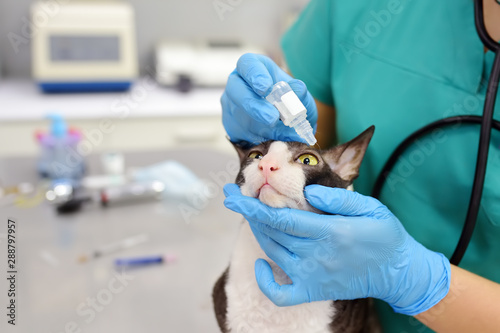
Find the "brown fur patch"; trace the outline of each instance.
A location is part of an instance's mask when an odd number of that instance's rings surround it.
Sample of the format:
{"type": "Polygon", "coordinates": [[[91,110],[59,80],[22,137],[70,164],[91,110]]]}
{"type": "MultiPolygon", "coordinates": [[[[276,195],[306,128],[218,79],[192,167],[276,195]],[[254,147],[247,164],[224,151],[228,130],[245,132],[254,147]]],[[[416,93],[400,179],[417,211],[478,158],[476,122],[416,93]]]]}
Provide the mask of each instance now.
{"type": "Polygon", "coordinates": [[[373,300],[368,298],[364,299],[335,301],[333,305],[336,310],[336,313],[334,319],[330,325],[331,331],[333,333],[381,333],[381,328],[373,304],[373,300]]]}
{"type": "Polygon", "coordinates": [[[229,333],[227,326],[227,296],[225,291],[225,287],[227,283],[229,268],[228,267],[221,276],[218,280],[214,286],[212,294],[214,309],[217,321],[222,333],[229,333]]]}

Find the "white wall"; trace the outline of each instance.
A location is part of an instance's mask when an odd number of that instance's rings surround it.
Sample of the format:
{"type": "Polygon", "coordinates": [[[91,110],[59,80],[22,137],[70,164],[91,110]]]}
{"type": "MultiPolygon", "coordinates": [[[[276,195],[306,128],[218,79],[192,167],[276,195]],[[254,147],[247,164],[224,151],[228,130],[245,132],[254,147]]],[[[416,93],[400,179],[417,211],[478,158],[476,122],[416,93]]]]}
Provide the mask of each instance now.
{"type": "MultiPolygon", "coordinates": [[[[194,40],[205,39],[240,39],[261,46],[272,54],[279,54],[279,39],[290,12],[299,11],[309,0],[152,0],[128,0],[135,7],[139,58],[141,71],[145,73],[146,66],[153,65],[153,49],[157,41],[168,38],[194,40]],[[223,3],[232,9],[221,14],[215,9],[215,5],[223,3]]],[[[19,44],[19,51],[15,52],[8,37],[10,31],[23,37],[23,30],[29,17],[29,8],[33,0],[0,0],[0,67],[5,75],[9,77],[30,77],[30,44],[19,44]]],[[[45,0],[63,4],[73,0],[45,0]]]]}

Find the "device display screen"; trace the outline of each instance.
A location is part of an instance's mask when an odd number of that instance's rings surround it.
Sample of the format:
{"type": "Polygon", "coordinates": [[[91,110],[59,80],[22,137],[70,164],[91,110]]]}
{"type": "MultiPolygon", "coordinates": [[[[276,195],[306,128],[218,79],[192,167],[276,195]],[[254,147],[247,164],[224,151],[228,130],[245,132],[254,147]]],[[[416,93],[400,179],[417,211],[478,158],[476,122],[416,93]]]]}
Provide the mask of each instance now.
{"type": "Polygon", "coordinates": [[[53,35],[50,38],[50,57],[52,62],[69,61],[118,61],[120,57],[120,41],[118,36],[87,36],[53,35]]]}

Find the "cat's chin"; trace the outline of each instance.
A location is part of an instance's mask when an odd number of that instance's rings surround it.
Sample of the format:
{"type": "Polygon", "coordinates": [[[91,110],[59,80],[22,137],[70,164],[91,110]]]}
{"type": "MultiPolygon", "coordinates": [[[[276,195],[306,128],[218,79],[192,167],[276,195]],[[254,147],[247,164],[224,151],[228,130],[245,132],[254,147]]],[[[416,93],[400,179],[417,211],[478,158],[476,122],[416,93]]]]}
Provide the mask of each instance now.
{"type": "Polygon", "coordinates": [[[287,207],[292,208],[298,208],[297,202],[279,192],[270,185],[264,185],[260,190],[257,197],[260,201],[269,206],[275,208],[283,208],[287,207]]]}

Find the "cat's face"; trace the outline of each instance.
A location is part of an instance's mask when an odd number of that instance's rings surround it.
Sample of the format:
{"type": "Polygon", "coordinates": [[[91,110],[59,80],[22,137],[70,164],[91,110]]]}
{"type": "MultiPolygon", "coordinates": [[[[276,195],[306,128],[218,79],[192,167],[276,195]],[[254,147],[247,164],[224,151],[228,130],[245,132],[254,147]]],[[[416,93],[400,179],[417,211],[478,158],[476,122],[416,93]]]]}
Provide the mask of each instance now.
{"type": "Polygon", "coordinates": [[[241,145],[234,145],[240,157],[241,167],[236,182],[240,187],[243,195],[257,198],[269,206],[279,208],[287,207],[315,211],[306,201],[303,192],[305,186],[315,184],[331,187],[347,188],[358,175],[359,167],[374,131],[373,125],[354,139],[342,145],[326,150],[319,150],[302,143],[294,142],[268,141],[254,147],[245,147],[241,145]]]}

